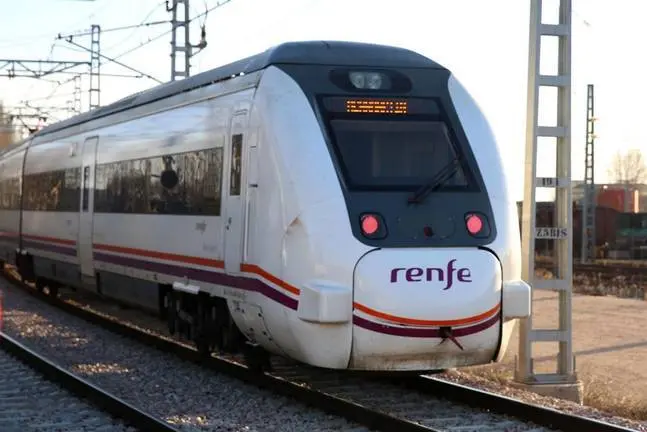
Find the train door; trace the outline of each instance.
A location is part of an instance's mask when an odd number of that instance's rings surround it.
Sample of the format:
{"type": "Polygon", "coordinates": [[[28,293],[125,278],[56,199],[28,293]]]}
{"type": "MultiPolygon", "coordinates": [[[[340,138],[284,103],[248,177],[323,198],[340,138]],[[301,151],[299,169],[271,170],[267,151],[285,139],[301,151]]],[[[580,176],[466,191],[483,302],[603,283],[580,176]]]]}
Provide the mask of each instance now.
{"type": "Polygon", "coordinates": [[[230,125],[228,160],[229,174],[224,196],[225,222],[225,272],[240,272],[240,266],[242,261],[244,220],[244,191],[242,180],[243,156],[245,152],[247,120],[248,110],[240,110],[235,112],[230,125]]]}
{"type": "Polygon", "coordinates": [[[98,144],[98,137],[90,137],[85,140],[82,150],[82,176],[79,227],[78,249],[79,259],[82,281],[86,284],[94,285],[93,246],[92,248],[93,228],[94,190],[96,152],[98,144]]]}

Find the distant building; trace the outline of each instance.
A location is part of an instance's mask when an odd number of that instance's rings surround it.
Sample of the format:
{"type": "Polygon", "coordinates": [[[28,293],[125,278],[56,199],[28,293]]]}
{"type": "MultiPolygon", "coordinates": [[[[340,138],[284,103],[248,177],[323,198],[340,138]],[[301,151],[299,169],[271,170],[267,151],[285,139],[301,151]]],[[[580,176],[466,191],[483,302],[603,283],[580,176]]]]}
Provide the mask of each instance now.
{"type": "MultiPolygon", "coordinates": [[[[634,213],[643,212],[647,212],[647,184],[639,184],[629,185],[614,183],[608,184],[596,184],[596,189],[597,205],[612,208],[620,212],[630,212],[634,213]]],[[[573,181],[572,196],[573,200],[576,205],[582,205],[582,201],[584,196],[584,181],[573,181]]]]}
{"type": "Polygon", "coordinates": [[[4,149],[12,143],[16,141],[16,132],[14,128],[10,126],[0,126],[0,150],[4,149]]]}

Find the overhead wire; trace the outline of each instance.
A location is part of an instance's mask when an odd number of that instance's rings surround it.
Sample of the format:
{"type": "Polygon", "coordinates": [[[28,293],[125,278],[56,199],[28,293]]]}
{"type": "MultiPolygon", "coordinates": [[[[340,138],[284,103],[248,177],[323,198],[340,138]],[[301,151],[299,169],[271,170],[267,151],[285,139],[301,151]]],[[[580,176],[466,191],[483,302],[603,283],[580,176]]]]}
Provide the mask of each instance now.
{"type": "MultiPolygon", "coordinates": [[[[172,28],[150,38],[146,41],[119,54],[111,58],[115,60],[119,59],[133,52],[138,50],[147,45],[171,33],[173,30],[172,28]]],[[[214,10],[219,7],[225,4],[230,2],[232,0],[219,0],[216,5],[209,8],[205,0],[205,11],[189,19],[188,21],[191,22],[199,18],[205,17],[203,23],[203,27],[207,16],[209,12],[214,10]]],[[[110,61],[99,62],[102,66],[110,61]]]]}
{"type": "Polygon", "coordinates": [[[121,44],[125,41],[130,39],[138,30],[138,29],[142,27],[154,12],[158,10],[158,8],[165,4],[165,0],[162,0],[148,12],[146,16],[142,19],[138,25],[134,27],[134,31],[129,34],[129,35],[113,45],[105,49],[110,50],[116,46],[121,44]]]}
{"type": "MultiPolygon", "coordinates": [[[[126,66],[115,61],[121,58],[171,33],[173,30],[172,28],[151,38],[135,47],[129,49],[113,57],[102,56],[107,60],[99,63],[102,66],[107,63],[114,62],[123,66],[126,66]]],[[[188,20],[189,23],[204,17],[202,21],[202,27],[204,28],[209,11],[210,12],[232,1],[233,0],[218,0],[215,5],[208,7],[206,0],[204,0],[205,11],[196,15],[188,20]]],[[[165,3],[167,1],[165,0],[154,7],[140,23],[136,25],[122,27],[118,29],[134,28],[136,30],[147,25],[146,21],[158,7],[165,3]]],[[[72,81],[75,78],[71,78],[61,82],[59,82],[49,95],[41,99],[46,101],[52,98],[61,86],[72,81]]],[[[141,73],[145,76],[161,83],[161,81],[147,74],[141,73]]],[[[50,51],[50,57],[56,43],[55,41],[50,51]]],[[[73,49],[73,51],[81,52],[81,50],[73,49]]],[[[154,23],[163,23],[162,21],[154,23]]]]}
{"type": "MultiPolygon", "coordinates": [[[[72,25],[74,27],[82,22],[86,22],[93,17],[100,11],[106,10],[104,9],[112,3],[110,1],[106,1],[103,5],[98,6],[88,15],[82,20],[72,25]]],[[[50,100],[59,89],[63,85],[72,80],[65,80],[67,81],[60,82],[53,88],[49,95],[44,98],[39,99],[46,101],[50,100]]],[[[53,55],[54,49],[59,41],[60,40],[56,40],[51,44],[49,54],[46,60],[51,60],[53,55]]],[[[41,35],[31,37],[30,40],[35,40],[47,37],[51,37],[51,33],[48,32],[41,35]]],[[[28,94],[34,87],[35,83],[32,83],[27,90],[24,91],[23,94],[28,94]]],[[[37,99],[30,98],[30,100],[35,100],[37,99]]]]}

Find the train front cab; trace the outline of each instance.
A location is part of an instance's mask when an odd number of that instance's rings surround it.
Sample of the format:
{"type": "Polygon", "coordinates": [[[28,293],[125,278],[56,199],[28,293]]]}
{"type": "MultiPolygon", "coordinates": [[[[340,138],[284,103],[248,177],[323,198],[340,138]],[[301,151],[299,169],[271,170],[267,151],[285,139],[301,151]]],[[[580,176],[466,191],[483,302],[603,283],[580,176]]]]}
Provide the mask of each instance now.
{"type": "Polygon", "coordinates": [[[449,90],[450,81],[456,83],[448,70],[441,68],[386,70],[382,68],[369,69],[306,67],[286,68],[306,92],[317,93],[310,99],[317,113],[343,192],[353,237],[371,250],[358,258],[353,273],[352,348],[348,367],[352,369],[387,370],[430,370],[487,363],[501,358],[513,327],[510,321],[530,314],[530,288],[519,277],[518,227],[510,212],[506,192],[487,193],[493,187],[505,187],[505,178],[494,139],[482,115],[467,93],[459,95],[465,107],[456,107],[449,90]],[[316,80],[330,83],[325,89],[307,88],[316,80]],[[472,116],[464,119],[459,117],[459,112],[472,116]]]}

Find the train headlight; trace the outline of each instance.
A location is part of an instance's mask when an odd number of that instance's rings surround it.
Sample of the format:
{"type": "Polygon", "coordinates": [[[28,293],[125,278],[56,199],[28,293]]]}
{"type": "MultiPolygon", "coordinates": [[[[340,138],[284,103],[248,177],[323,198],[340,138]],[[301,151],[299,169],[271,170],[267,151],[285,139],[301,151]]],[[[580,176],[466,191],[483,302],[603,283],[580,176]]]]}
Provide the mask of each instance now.
{"type": "Polygon", "coordinates": [[[359,89],[381,90],[390,88],[390,81],[387,75],[377,72],[365,72],[353,71],[349,73],[349,79],[353,86],[359,89]]]}

